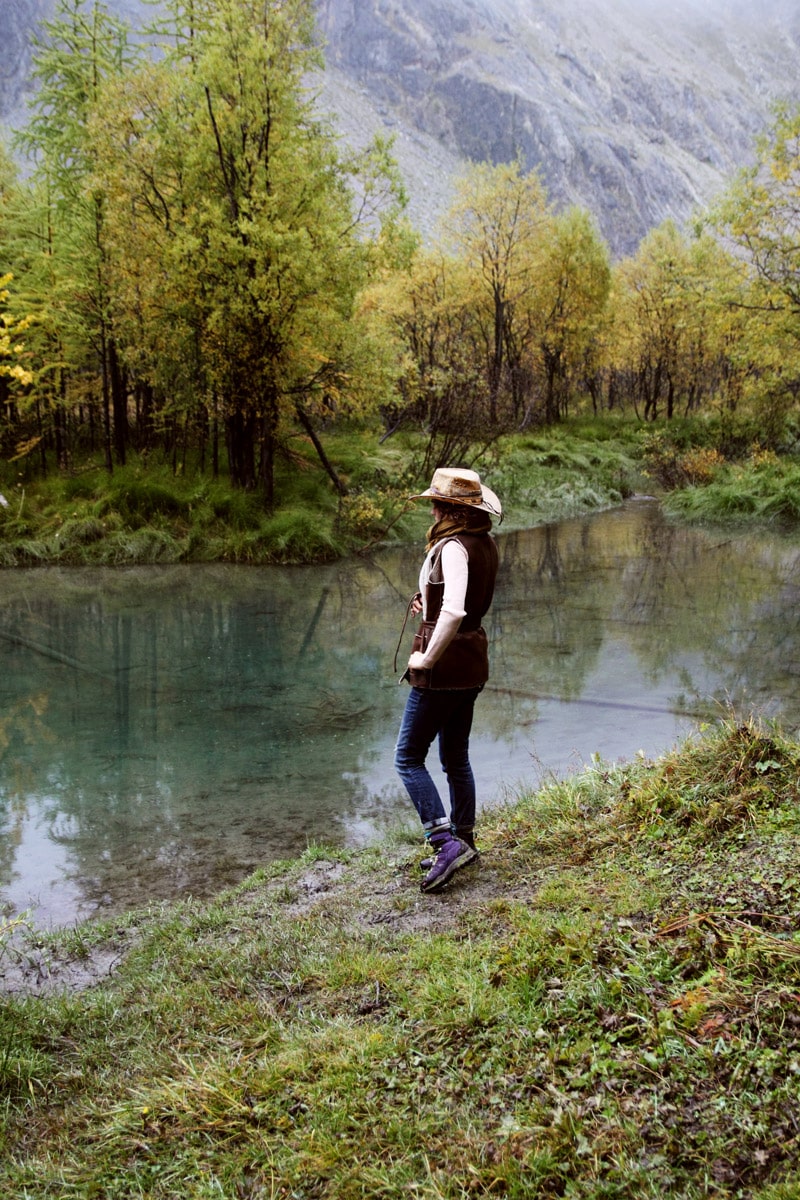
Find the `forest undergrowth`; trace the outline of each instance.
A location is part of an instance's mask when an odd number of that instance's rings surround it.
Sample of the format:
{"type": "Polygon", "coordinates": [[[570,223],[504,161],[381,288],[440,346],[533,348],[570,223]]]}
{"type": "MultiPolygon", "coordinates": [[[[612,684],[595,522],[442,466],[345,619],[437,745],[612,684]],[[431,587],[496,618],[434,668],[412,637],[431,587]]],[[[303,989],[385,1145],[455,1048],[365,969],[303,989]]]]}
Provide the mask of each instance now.
{"type": "MultiPolygon", "coordinates": [[[[430,481],[418,469],[422,441],[419,434],[400,434],[381,444],[374,428],[354,426],[330,433],[328,454],[345,491],[339,495],[307,445],[296,443],[278,467],[278,502],[270,512],[257,493],[244,491],[190,463],[177,466],[153,456],[130,456],[127,465],[110,472],[91,458],[69,470],[41,476],[5,468],[0,473],[0,566],[83,565],[119,566],[178,562],[313,563],[365,552],[383,543],[419,541],[427,524],[428,510],[407,498],[430,481]]],[[[558,426],[502,438],[466,465],[476,466],[504,502],[504,530],[518,529],[614,507],[636,492],[651,491],[664,498],[667,513],[681,520],[750,524],[754,521],[795,525],[800,517],[800,466],[791,437],[780,453],[762,446],[747,422],[716,424],[707,420],[676,421],[653,428],[631,420],[609,418],[566,422],[558,426]]]]}

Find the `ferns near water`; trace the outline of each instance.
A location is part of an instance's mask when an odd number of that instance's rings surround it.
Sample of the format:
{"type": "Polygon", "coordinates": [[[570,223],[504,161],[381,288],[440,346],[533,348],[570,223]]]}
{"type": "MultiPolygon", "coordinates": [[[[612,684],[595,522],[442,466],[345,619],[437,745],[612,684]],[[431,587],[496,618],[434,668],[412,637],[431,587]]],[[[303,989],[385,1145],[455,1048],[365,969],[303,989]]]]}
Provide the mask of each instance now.
{"type": "Polygon", "coordinates": [[[762,456],[740,466],[726,466],[705,486],[693,486],[670,493],[665,500],[665,507],[670,514],[690,521],[715,520],[767,520],[791,522],[800,519],[800,464],[793,461],[779,460],[773,456],[762,456]]]}

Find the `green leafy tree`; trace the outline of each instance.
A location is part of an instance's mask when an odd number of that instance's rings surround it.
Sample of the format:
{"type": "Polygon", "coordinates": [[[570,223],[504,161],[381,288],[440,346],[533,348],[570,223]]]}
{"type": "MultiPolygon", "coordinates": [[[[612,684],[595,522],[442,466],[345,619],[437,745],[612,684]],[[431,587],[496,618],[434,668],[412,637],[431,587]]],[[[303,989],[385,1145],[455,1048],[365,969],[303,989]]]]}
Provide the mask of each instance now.
{"type": "Polygon", "coordinates": [[[471,273],[475,295],[474,310],[479,329],[488,393],[489,417],[492,422],[519,421],[524,411],[529,378],[523,366],[533,335],[529,319],[529,301],[535,287],[538,258],[552,221],[542,183],[535,171],[523,176],[518,163],[495,166],[483,164],[471,166],[459,185],[455,201],[447,217],[447,239],[471,273]]]}
{"type": "Polygon", "coordinates": [[[733,245],[748,271],[748,285],[730,296],[731,306],[746,317],[746,338],[743,349],[752,364],[745,393],[754,398],[771,435],[778,433],[787,414],[800,399],[800,107],[777,107],[772,127],[758,142],[755,164],[741,173],[712,214],[713,225],[729,244],[733,245]]]}
{"type": "Polygon", "coordinates": [[[535,332],[534,364],[541,379],[540,391],[543,395],[542,416],[547,424],[555,422],[567,416],[570,394],[587,363],[587,358],[601,327],[609,294],[611,273],[608,249],[598,234],[588,213],[579,209],[570,209],[553,220],[536,257],[535,283],[529,296],[531,329],[535,332]]]}
{"type": "Polygon", "coordinates": [[[778,312],[787,310],[800,320],[800,146],[800,106],[794,109],[778,108],[772,129],[758,141],[756,163],[741,174],[716,212],[716,221],[721,230],[739,246],[763,287],[763,300],[766,308],[778,312]]]}
{"type": "Polygon", "coordinates": [[[340,491],[344,488],[323,452],[316,422],[361,409],[370,402],[372,348],[356,315],[356,297],[379,261],[401,199],[386,145],[378,145],[359,159],[342,157],[332,133],[317,114],[303,83],[320,64],[311,0],[207,0],[171,4],[173,49],[167,58],[124,80],[103,136],[103,183],[113,203],[113,240],[117,267],[116,312],[126,329],[131,358],[156,390],[165,390],[164,349],[186,404],[194,394],[222,423],[232,479],[245,489],[259,488],[270,506],[275,498],[275,458],[288,428],[300,422],[340,491]]]}
{"type": "Polygon", "coordinates": [[[31,119],[18,141],[32,159],[34,169],[24,221],[27,250],[26,288],[39,297],[36,348],[39,355],[39,401],[48,413],[60,464],[66,461],[65,408],[74,373],[86,371],[100,376],[107,466],[112,469],[112,430],[118,459],[124,463],[127,434],[127,400],[109,304],[110,288],[104,194],[95,184],[97,155],[89,130],[91,115],[100,105],[107,80],[124,72],[131,60],[126,26],[96,0],[59,0],[53,20],[44,23],[44,34],[36,43],[34,75],[38,83],[31,119]]]}

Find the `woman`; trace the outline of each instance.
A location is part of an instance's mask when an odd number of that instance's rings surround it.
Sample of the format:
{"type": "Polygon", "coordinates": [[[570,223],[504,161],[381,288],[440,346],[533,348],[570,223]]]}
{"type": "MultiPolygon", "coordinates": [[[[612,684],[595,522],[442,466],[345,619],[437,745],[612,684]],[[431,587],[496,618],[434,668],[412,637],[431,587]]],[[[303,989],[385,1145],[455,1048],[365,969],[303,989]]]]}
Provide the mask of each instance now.
{"type": "Polygon", "coordinates": [[[439,468],[434,474],[430,488],[411,499],[431,499],[433,524],[428,532],[427,554],[421,570],[418,593],[411,602],[411,612],[423,615],[404,677],[411,685],[395,752],[395,766],[416,808],[434,855],[422,864],[429,867],[421,885],[422,892],[436,892],[446,884],[457,870],[478,859],[474,841],[475,783],[469,757],[469,740],[475,702],[488,677],[488,645],[481,621],[491,604],[499,560],[488,514],[503,518],[499,498],[481,483],[477,472],[458,468],[439,468]],[[440,760],[449,784],[450,813],[449,817],[425,764],[430,745],[438,737],[440,760]]]}

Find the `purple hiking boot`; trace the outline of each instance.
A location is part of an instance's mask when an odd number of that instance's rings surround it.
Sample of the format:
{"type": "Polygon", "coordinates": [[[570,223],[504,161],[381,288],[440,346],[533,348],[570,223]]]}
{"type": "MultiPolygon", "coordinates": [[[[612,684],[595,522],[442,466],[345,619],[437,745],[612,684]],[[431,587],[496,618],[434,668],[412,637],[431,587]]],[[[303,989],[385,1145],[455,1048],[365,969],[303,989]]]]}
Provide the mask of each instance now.
{"type": "MultiPolygon", "coordinates": [[[[472,828],[463,832],[451,825],[450,830],[451,834],[467,844],[471,849],[475,850],[475,857],[471,860],[469,865],[477,863],[480,858],[480,853],[475,845],[474,834],[472,828]]],[[[420,869],[424,872],[428,872],[433,866],[435,861],[435,854],[432,850],[427,855],[420,860],[419,865],[420,869]]]]}
{"type": "Polygon", "coordinates": [[[432,893],[439,891],[450,879],[456,871],[474,861],[478,856],[478,852],[459,838],[448,832],[431,835],[430,841],[434,852],[433,864],[421,883],[421,892],[432,893]]]}

